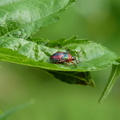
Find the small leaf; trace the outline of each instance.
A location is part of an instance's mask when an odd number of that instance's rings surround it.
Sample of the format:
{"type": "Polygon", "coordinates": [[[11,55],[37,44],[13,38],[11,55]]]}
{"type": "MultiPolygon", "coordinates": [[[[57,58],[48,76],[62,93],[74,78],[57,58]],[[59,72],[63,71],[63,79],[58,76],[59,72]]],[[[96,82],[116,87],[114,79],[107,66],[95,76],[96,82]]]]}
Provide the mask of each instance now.
{"type": "MultiPolygon", "coordinates": [[[[120,75],[120,65],[119,64],[118,65],[114,65],[112,66],[112,70],[107,84],[98,102],[98,103],[102,103],[104,100],[108,95],[109,94],[112,88],[112,89],[114,84],[115,84],[116,79],[118,78],[119,75],[120,75]]],[[[118,60],[117,61],[118,62],[118,60]]],[[[120,60],[119,61],[120,61],[120,60]]],[[[120,62],[119,62],[120,63],[120,62]]]]}
{"type": "Polygon", "coordinates": [[[93,80],[91,79],[90,72],[70,72],[56,71],[47,71],[50,73],[56,78],[60,80],[69,84],[73,84],[88,85],[94,87],[95,87],[95,84],[93,80]]]}

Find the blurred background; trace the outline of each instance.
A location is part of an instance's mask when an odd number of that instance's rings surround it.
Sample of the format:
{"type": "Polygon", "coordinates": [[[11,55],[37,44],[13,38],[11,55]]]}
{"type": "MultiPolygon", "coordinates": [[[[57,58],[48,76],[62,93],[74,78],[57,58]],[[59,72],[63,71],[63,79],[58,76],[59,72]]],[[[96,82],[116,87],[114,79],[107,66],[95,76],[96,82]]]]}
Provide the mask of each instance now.
{"type": "MultiPolygon", "coordinates": [[[[0,61],[0,111],[5,111],[20,104],[27,102],[31,100],[36,100],[35,104],[29,107],[19,111],[11,115],[8,120],[79,120],[77,119],[84,120],[120,120],[119,108],[120,110],[120,89],[119,84],[120,86],[119,77],[111,92],[105,101],[101,104],[93,111],[96,105],[99,98],[100,97],[109,77],[110,71],[111,71],[111,67],[101,71],[92,72],[92,76],[96,84],[95,89],[89,86],[71,85],[62,82],[56,79],[52,76],[43,71],[38,69],[20,65],[0,61]]],[[[59,21],[46,27],[42,28],[39,32],[34,35],[34,37],[40,37],[53,40],[56,40],[64,37],[69,38],[74,35],[78,35],[78,38],[88,38],[93,41],[98,42],[107,47],[112,51],[116,52],[119,56],[120,34],[120,0],[76,0],[76,4],[69,8],[64,12],[62,13],[59,21]]]]}

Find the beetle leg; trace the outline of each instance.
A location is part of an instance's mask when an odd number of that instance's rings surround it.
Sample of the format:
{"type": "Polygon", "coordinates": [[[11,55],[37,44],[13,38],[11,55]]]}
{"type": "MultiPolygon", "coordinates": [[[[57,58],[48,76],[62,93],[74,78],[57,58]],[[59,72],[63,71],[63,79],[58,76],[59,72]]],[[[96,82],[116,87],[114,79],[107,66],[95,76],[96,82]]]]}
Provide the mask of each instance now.
{"type": "Polygon", "coordinates": [[[73,64],[74,64],[75,67],[77,67],[77,66],[74,62],[70,61],[69,62],[73,64]]]}
{"type": "Polygon", "coordinates": [[[76,60],[75,60],[77,64],[81,62],[77,60],[76,60]]]}

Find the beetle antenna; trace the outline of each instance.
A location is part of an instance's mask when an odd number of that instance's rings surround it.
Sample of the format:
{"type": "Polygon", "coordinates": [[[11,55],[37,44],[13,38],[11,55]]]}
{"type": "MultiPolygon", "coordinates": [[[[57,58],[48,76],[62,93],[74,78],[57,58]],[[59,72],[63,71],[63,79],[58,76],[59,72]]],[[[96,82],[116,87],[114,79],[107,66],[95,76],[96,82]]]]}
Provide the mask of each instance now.
{"type": "Polygon", "coordinates": [[[76,68],[77,66],[74,62],[70,61],[70,63],[73,63],[76,68]]]}
{"type": "Polygon", "coordinates": [[[82,51],[77,52],[79,51],[75,51],[76,55],[78,59],[78,61],[76,58],[76,62],[77,64],[80,63],[79,58],[80,58],[79,55],[82,51]]]}

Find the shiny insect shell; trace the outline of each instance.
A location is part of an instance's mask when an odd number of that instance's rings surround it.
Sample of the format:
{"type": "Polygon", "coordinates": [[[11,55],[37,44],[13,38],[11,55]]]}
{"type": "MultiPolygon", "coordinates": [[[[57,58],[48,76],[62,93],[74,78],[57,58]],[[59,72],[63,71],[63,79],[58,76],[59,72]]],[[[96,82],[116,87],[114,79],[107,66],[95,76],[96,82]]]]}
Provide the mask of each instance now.
{"type": "Polygon", "coordinates": [[[65,63],[64,62],[68,63],[72,63],[76,66],[77,65],[73,62],[71,61],[76,60],[76,57],[73,57],[70,53],[66,52],[57,52],[53,54],[50,58],[50,60],[54,63],[59,63],[57,64],[61,63],[65,63]]]}

